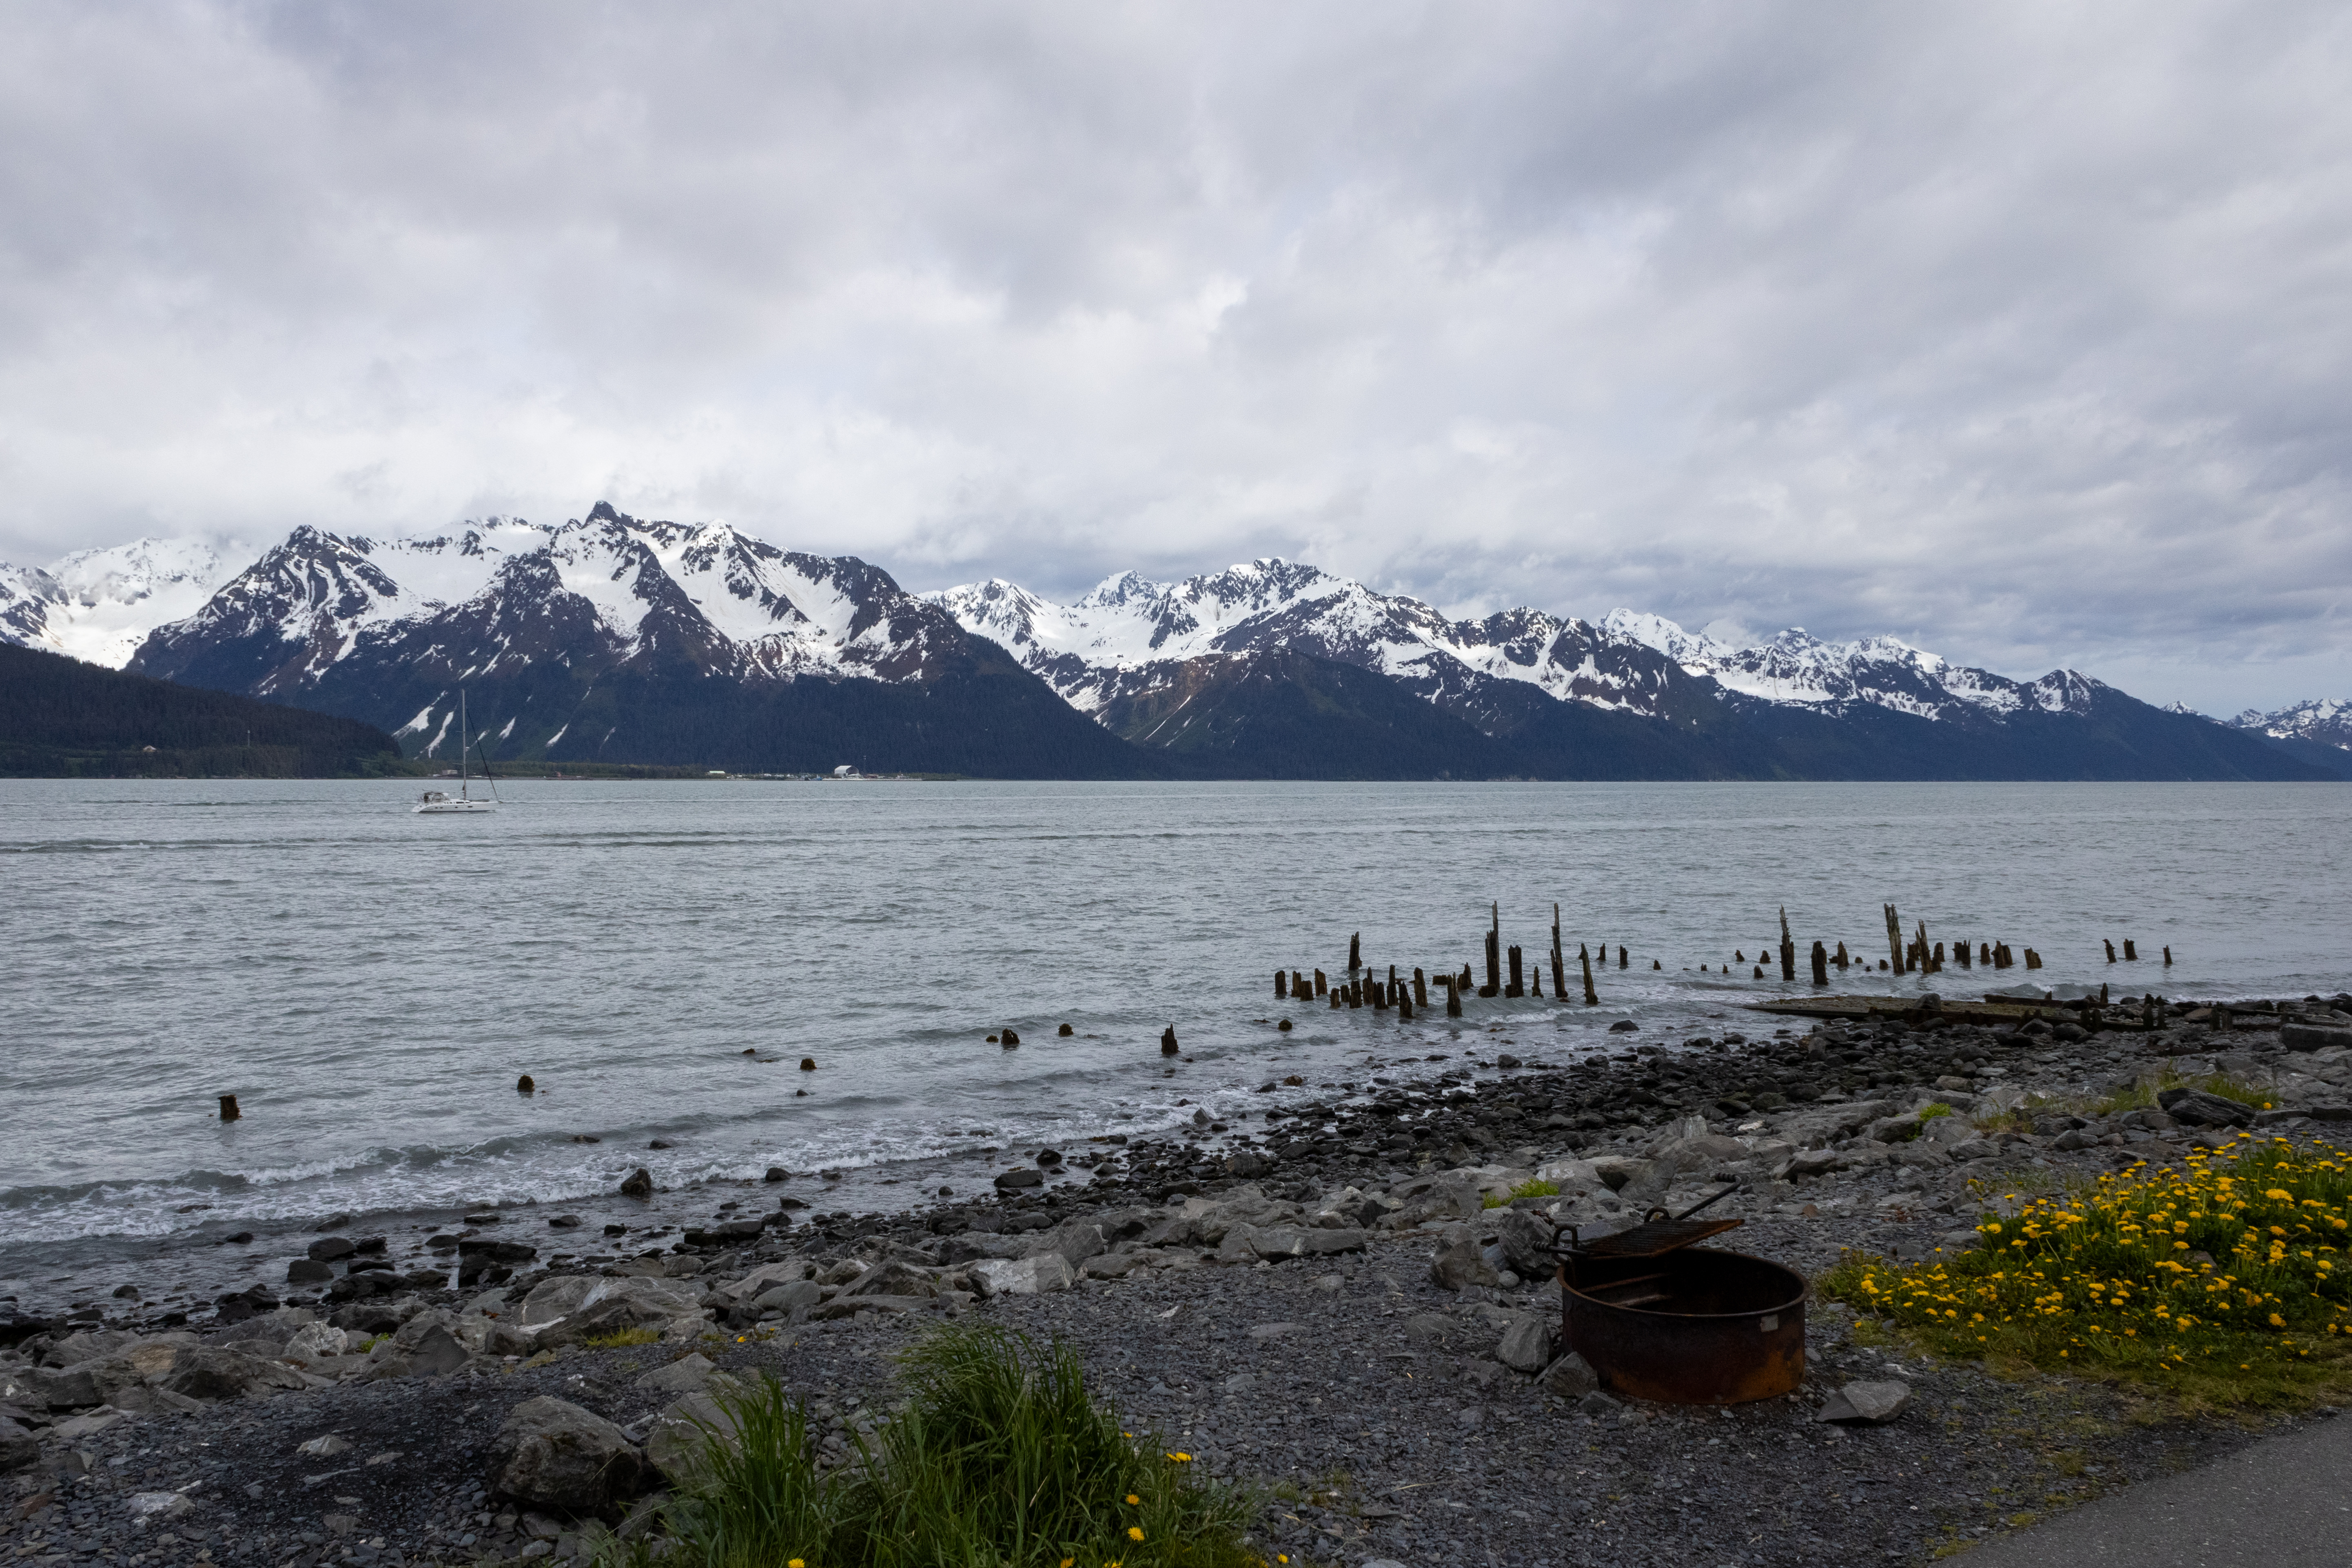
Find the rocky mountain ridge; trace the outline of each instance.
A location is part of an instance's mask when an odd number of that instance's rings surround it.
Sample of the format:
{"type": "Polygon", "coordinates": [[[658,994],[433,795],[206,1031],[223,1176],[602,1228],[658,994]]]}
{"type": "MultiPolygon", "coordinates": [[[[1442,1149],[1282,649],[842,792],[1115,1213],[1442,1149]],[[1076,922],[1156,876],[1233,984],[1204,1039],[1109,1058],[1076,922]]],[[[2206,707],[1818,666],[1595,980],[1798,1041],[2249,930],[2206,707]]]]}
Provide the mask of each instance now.
{"type": "Polygon", "coordinates": [[[341,713],[391,729],[415,752],[446,754],[459,686],[500,754],[538,759],[716,763],[750,770],[836,766],[1063,776],[1476,777],[2310,777],[2326,770],[2286,760],[2287,742],[2153,709],[2072,669],[2020,682],[1883,637],[1833,644],[1794,627],[1757,647],[1737,647],[1658,616],[1620,608],[1596,623],[1524,606],[1466,619],[1304,563],[1269,557],[1169,584],[1126,573],[1063,605],[1002,579],[915,595],[867,562],[785,551],[725,524],[637,520],[605,504],[553,526],[497,516],[424,537],[383,540],[302,526],[233,574],[202,546],[157,540],[69,558],[53,572],[0,568],[0,637],[174,680],[341,713]]]}

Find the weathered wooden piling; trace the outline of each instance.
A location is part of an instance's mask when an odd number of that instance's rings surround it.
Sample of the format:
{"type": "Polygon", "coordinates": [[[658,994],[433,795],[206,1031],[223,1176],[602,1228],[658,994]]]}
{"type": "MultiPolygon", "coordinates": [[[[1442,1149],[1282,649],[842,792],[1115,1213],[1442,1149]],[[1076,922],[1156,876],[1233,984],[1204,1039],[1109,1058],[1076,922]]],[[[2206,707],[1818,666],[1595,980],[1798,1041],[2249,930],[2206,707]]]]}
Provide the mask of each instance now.
{"type": "Polygon", "coordinates": [[[1360,933],[1351,933],[1347,968],[1351,974],[1360,968],[1360,933]]]}
{"type": "Polygon", "coordinates": [[[1781,976],[1784,982],[1793,981],[1795,973],[1795,947],[1785,909],[1783,905],[1780,910],[1780,937],[1779,950],[1781,976]]]}
{"type": "Polygon", "coordinates": [[[1288,974],[1286,971],[1277,969],[1275,977],[1275,994],[1277,999],[1288,999],[1288,974]]]}
{"type": "Polygon", "coordinates": [[[1559,906],[1556,901],[1551,930],[1550,963],[1555,997],[1565,998],[1566,994],[1559,906]]]}
{"type": "Polygon", "coordinates": [[[1621,944],[1618,950],[1618,968],[1624,969],[1629,967],[1629,956],[1627,948],[1621,944]]]}
{"type": "Polygon", "coordinates": [[[1812,984],[1824,987],[1829,984],[1828,974],[1829,956],[1825,944],[1817,940],[1812,945],[1811,955],[1812,984]]]}
{"type": "Polygon", "coordinates": [[[2126,938],[2123,946],[2123,955],[2125,960],[2128,962],[2137,962],[2138,958],[2134,939],[2126,938]]]}
{"type": "Polygon", "coordinates": [[[218,1095],[219,1120],[225,1122],[234,1121],[242,1119],[236,1094],[218,1095]]]}
{"type": "Polygon", "coordinates": [[[2028,947],[2023,950],[2024,967],[2029,970],[2037,970],[2043,966],[2042,959],[2033,948],[2028,947]]]}
{"type": "Polygon", "coordinates": [[[1507,997],[1517,998],[1525,994],[1523,973],[1522,949],[1518,944],[1512,944],[1507,951],[1508,981],[1504,994],[1507,997]]]}
{"type": "Polygon", "coordinates": [[[1461,988],[1455,976],[1448,975],[1442,978],[1440,983],[1445,991],[1445,1012],[1448,1016],[1458,1017],[1462,1016],[1461,988]]]}
{"type": "Polygon", "coordinates": [[[1501,949],[1499,935],[1499,907],[1497,902],[1492,906],[1492,924],[1484,942],[1486,971],[1486,982],[1480,991],[1482,996],[1493,997],[1499,993],[1501,984],[1500,973],[1501,949]]]}
{"type": "Polygon", "coordinates": [[[1962,941],[1955,942],[1953,951],[1955,958],[1963,969],[1971,968],[1971,943],[1962,941]]]}
{"type": "Polygon", "coordinates": [[[2165,945],[2162,951],[2164,966],[2171,966],[2174,962],[2168,945],[2165,945]]]}
{"type": "Polygon", "coordinates": [[[1163,1033],[1160,1038],[1160,1052],[1163,1057],[1171,1057],[1179,1055],[1181,1048],[1178,1043],[1176,1033],[1171,1025],[1163,1029],[1163,1033]]]}
{"type": "Polygon", "coordinates": [[[1900,974],[1906,973],[1906,955],[1901,925],[1895,904],[1888,903],[1883,906],[1894,973],[1900,974]]]}
{"type": "Polygon", "coordinates": [[[1332,986],[1328,993],[1330,1009],[1337,1010],[1346,1005],[1345,985],[1332,986]]]}
{"type": "Polygon", "coordinates": [[[1329,988],[1327,974],[1319,969],[1314,970],[1313,984],[1313,995],[1317,997],[1326,996],[1329,988]]]}
{"type": "Polygon", "coordinates": [[[1427,985],[1423,969],[1417,966],[1413,972],[1413,996],[1415,1007],[1425,1009],[1428,1005],[1427,985]]]}
{"type": "Polygon", "coordinates": [[[530,1074],[520,1075],[516,1084],[517,1093],[527,1094],[535,1093],[535,1081],[530,1074]]]}
{"type": "Polygon", "coordinates": [[[1475,984],[1471,965],[1466,963],[1455,983],[1458,990],[1467,991],[1472,989],[1475,984]]]}
{"type": "Polygon", "coordinates": [[[1529,995],[1540,999],[1544,994],[1542,987],[1542,965],[1538,963],[1531,963],[1527,967],[1529,995]]]}
{"type": "Polygon", "coordinates": [[[1377,980],[1368,977],[1363,983],[1370,1003],[1376,1012],[1388,1010],[1389,1003],[1387,988],[1377,980]]]}
{"type": "Polygon", "coordinates": [[[1847,970],[1851,962],[1845,944],[1841,940],[1836,945],[1834,955],[1832,961],[1841,972],[1847,970]]]}
{"type": "Polygon", "coordinates": [[[1409,991],[1400,984],[1392,987],[1396,1009],[1401,1019],[1412,1019],[1414,1012],[1414,1005],[1409,991]]]}
{"type": "Polygon", "coordinates": [[[1592,977],[1589,949],[1583,944],[1580,944],[1580,952],[1585,1004],[1589,1005],[1597,1005],[1598,998],[1592,977]]]}
{"type": "Polygon", "coordinates": [[[2110,940],[2102,939],[2105,952],[2106,962],[2112,964],[2118,961],[2114,942],[2110,940]]]}

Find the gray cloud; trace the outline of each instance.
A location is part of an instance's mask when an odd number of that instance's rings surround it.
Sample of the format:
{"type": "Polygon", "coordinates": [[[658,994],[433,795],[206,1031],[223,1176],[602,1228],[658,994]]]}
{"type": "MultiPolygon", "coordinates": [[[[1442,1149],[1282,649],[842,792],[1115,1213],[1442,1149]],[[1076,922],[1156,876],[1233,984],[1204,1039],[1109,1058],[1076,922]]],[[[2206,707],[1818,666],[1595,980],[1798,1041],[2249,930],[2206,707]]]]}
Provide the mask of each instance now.
{"type": "Polygon", "coordinates": [[[0,71],[0,555],[32,560],[146,531],[264,535],[297,522],[404,531],[488,510],[574,516],[598,497],[659,516],[722,516],[783,543],[875,558],[917,587],[994,573],[1064,594],[1125,566],[1173,574],[1278,552],[1466,610],[1522,602],[1591,615],[1623,602],[1686,620],[1895,635],[2015,674],[2070,662],[2149,695],[2220,708],[2352,689],[2346,447],[2352,442],[2352,110],[2342,102],[2352,41],[2342,8],[2315,5],[1014,6],[224,5],[17,5],[0,71]]]}

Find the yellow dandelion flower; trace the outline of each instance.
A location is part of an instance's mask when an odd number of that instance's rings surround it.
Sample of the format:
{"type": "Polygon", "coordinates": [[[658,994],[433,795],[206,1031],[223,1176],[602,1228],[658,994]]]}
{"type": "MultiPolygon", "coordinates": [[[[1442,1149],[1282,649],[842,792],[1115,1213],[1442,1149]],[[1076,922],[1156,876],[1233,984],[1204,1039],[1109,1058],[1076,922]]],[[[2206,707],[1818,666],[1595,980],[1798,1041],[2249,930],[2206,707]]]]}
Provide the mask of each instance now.
{"type": "Polygon", "coordinates": [[[1141,1501],[1139,1495],[1131,1493],[1126,1496],[1125,1500],[1129,1505],[1139,1505],[1141,1501]]]}
{"type": "Polygon", "coordinates": [[[1127,1532],[1130,1540],[1139,1542],[1144,1542],[1145,1537],[1144,1532],[1140,1527],[1135,1526],[1129,1526],[1127,1532]]]}

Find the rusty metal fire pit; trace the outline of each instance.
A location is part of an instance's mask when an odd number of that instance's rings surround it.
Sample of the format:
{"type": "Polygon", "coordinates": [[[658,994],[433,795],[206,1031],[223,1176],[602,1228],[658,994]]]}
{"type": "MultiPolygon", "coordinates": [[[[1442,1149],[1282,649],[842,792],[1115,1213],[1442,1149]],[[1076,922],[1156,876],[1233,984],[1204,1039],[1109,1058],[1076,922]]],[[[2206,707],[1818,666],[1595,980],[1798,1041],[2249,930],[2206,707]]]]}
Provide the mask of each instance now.
{"type": "Polygon", "coordinates": [[[1804,1369],[1804,1280],[1786,1267],[1750,1256],[1692,1244],[1741,1225],[1739,1219],[1695,1220],[1696,1208],[1671,1219],[1662,1210],[1629,1230],[1583,1242],[1573,1226],[1560,1226],[1568,1244],[1557,1247],[1563,1296],[1564,1342],[1590,1363],[1604,1387],[1625,1397],[1673,1404],[1731,1405],[1791,1393],[1801,1385],[1804,1369]]]}

